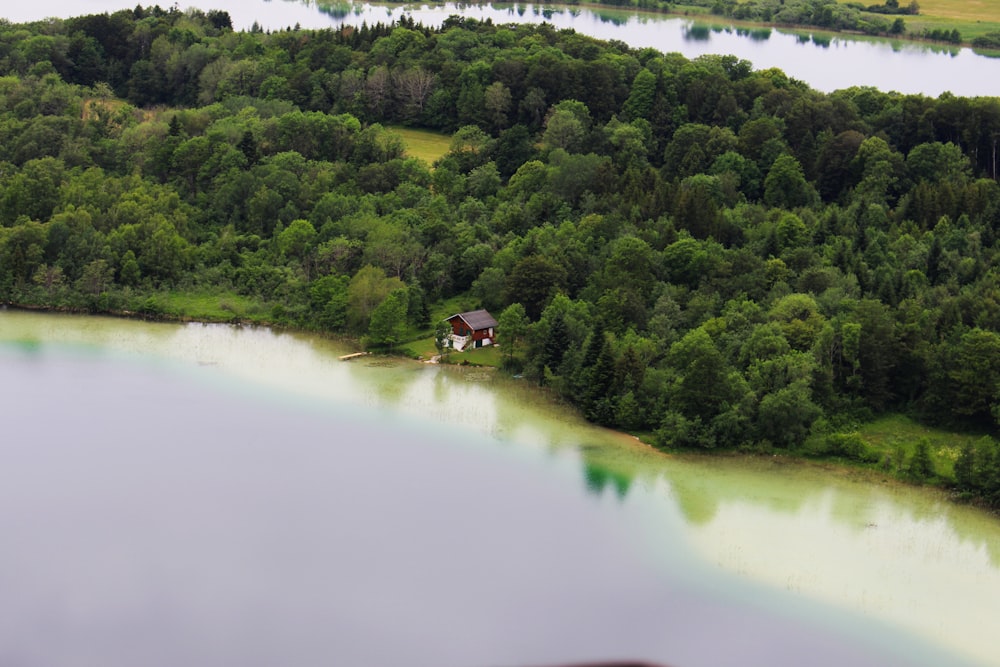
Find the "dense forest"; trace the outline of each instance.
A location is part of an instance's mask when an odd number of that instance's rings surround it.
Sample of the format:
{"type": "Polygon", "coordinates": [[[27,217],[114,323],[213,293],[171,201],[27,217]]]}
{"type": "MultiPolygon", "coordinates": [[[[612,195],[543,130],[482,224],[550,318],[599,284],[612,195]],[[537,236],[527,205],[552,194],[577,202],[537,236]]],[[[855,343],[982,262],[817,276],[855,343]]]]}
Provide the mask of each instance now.
{"type": "MultiPolygon", "coordinates": [[[[546,25],[503,26],[452,18],[439,30],[406,23],[320,31],[234,32],[225,13],[136,8],[111,14],[0,27],[0,303],[158,315],[164,292],[210,293],[259,303],[258,321],[363,336],[372,345],[392,345],[418,329],[431,330],[428,306],[461,294],[496,312],[510,369],[549,386],[598,423],[652,435],[662,447],[797,449],[867,460],[873,455],[850,433],[853,425],[887,411],[906,412],[928,422],[993,433],[1000,416],[1000,186],[997,182],[1000,99],[933,98],[854,88],[823,95],[773,69],[761,71],[731,56],[685,57],[596,40],[546,25]],[[452,132],[451,150],[432,167],[405,154],[389,123],[452,132]]],[[[955,481],[962,490],[1000,504],[1000,450],[986,437],[955,460],[955,481]]],[[[917,478],[935,474],[919,447],[913,461],[882,461],[917,478]]]]}

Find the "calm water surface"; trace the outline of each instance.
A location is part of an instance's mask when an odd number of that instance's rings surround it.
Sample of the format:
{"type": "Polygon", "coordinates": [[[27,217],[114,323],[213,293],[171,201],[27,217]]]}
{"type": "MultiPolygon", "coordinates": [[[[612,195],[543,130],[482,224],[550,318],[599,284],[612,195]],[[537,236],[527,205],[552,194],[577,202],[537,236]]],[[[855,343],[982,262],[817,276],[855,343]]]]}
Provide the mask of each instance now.
{"type": "Polygon", "coordinates": [[[909,489],[873,486],[821,471],[767,461],[666,458],[622,436],[596,429],[543,400],[530,386],[483,371],[371,358],[339,363],[343,349],[324,339],[217,325],[174,325],[0,311],[0,536],[0,665],[140,665],[517,665],[638,657],[678,665],[998,665],[1000,649],[994,626],[1000,597],[1000,524],[984,515],[909,489]]]}
{"type": "MultiPolygon", "coordinates": [[[[568,28],[603,39],[616,39],[635,47],[652,47],[665,52],[679,52],[690,58],[705,54],[732,54],[750,61],[758,70],[775,67],[823,92],[854,86],[872,86],[882,89],[936,96],[946,91],[963,96],[1000,96],[1000,59],[985,58],[968,49],[953,49],[899,41],[873,40],[807,32],[805,38],[784,30],[738,30],[725,24],[714,28],[685,19],[632,12],[526,4],[467,5],[458,3],[385,5],[362,3],[319,3],[314,0],[181,0],[177,5],[229,11],[237,29],[249,29],[255,22],[268,29],[280,29],[297,24],[314,29],[349,24],[388,22],[407,15],[426,25],[439,26],[448,15],[459,14],[500,23],[549,22],[560,28],[568,28]]],[[[38,20],[51,16],[61,17],[134,8],[135,0],[37,0],[33,2],[5,3],[0,15],[14,21],[38,20]]]]}

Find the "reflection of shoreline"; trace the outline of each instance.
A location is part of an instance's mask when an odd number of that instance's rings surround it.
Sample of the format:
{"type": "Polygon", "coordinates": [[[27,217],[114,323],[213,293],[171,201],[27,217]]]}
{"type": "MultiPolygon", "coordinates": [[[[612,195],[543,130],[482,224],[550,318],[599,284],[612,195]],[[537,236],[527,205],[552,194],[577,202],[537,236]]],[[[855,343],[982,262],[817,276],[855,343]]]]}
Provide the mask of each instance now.
{"type": "MultiPolygon", "coordinates": [[[[529,12],[549,18],[556,14],[568,14],[576,16],[585,11],[602,20],[618,25],[626,25],[632,18],[642,21],[661,19],[679,19],[705,27],[710,30],[743,30],[753,33],[775,30],[781,34],[800,34],[815,35],[817,45],[829,44],[832,38],[846,42],[904,44],[925,48],[934,53],[948,53],[952,55],[960,48],[972,49],[972,42],[964,41],[956,44],[933,41],[908,33],[897,35],[870,35],[858,30],[832,30],[817,25],[750,21],[687,8],[682,11],[671,9],[627,8],[617,5],[585,0],[572,4],[553,2],[454,2],[355,2],[351,0],[284,0],[315,7],[320,11],[334,17],[345,17],[352,14],[360,15],[366,7],[382,7],[409,12],[423,8],[440,8],[453,6],[461,11],[474,7],[516,11],[520,17],[529,12]]],[[[919,14],[919,19],[935,21],[942,18],[919,14]]],[[[995,25],[1000,32],[1000,23],[985,25],[995,25]]],[[[904,19],[913,17],[905,14],[904,19]]],[[[978,54],[989,58],[988,54],[978,54]]]]}
{"type": "MultiPolygon", "coordinates": [[[[284,30],[296,26],[315,30],[336,29],[341,25],[387,24],[404,16],[428,27],[440,26],[451,14],[499,24],[547,21],[559,29],[569,29],[597,39],[619,41],[637,50],[652,48],[665,53],[679,53],[691,60],[707,54],[734,56],[750,62],[756,70],[781,69],[789,78],[805,83],[822,93],[864,85],[898,93],[936,97],[947,91],[962,97],[993,96],[997,92],[991,84],[1000,78],[1000,63],[964,47],[955,55],[934,52],[937,47],[925,42],[878,38],[841,33],[826,33],[814,28],[773,27],[771,38],[763,42],[735,36],[737,30],[758,31],[769,27],[705,14],[674,15],[633,10],[625,11],[590,3],[572,5],[496,4],[378,4],[352,3],[349,15],[343,2],[328,4],[329,12],[320,11],[314,0],[181,0],[180,5],[228,11],[237,30],[284,30]],[[710,41],[683,40],[680,26],[695,21],[708,24],[713,32],[710,41]],[[796,41],[798,33],[808,33],[811,41],[804,45],[796,41]],[[869,66],[876,59],[879,67],[869,66]]],[[[40,0],[11,10],[16,22],[40,21],[46,16],[84,13],[77,9],[64,7],[68,0],[40,0]]],[[[131,10],[135,5],[124,0],[101,0],[104,11],[131,10]]]]}

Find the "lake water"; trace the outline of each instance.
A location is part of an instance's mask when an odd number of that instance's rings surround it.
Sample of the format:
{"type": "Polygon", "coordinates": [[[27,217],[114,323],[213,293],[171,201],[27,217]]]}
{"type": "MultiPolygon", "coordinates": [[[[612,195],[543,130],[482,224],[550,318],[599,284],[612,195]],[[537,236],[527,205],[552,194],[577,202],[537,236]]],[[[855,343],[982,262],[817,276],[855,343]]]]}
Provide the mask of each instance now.
{"type": "Polygon", "coordinates": [[[728,665],[999,665],[1000,642],[994,630],[1000,590],[1000,522],[972,509],[947,504],[934,494],[778,461],[668,457],[623,436],[589,426],[527,385],[475,368],[440,367],[393,359],[336,360],[347,350],[326,339],[225,325],[164,324],[0,310],[0,536],[0,664],[13,666],[240,665],[539,665],[605,659],[647,659],[683,667],[728,665]]]}
{"type": "MultiPolygon", "coordinates": [[[[268,30],[298,25],[315,28],[393,21],[407,14],[425,25],[438,26],[450,15],[457,14],[502,23],[547,22],[604,39],[616,39],[635,47],[652,47],[665,52],[679,52],[690,58],[709,53],[736,55],[753,63],[755,69],[778,68],[824,92],[854,86],[873,86],[880,89],[937,96],[946,91],[962,96],[1000,96],[1000,59],[979,56],[968,48],[956,49],[897,41],[850,38],[830,33],[801,36],[785,30],[739,30],[724,23],[714,29],[682,18],[605,9],[563,8],[529,4],[474,5],[450,3],[437,5],[415,4],[394,5],[333,3],[322,9],[312,0],[182,0],[178,5],[228,10],[237,29],[247,29],[256,22],[268,30]]],[[[66,16],[134,8],[135,0],[36,0],[32,2],[6,3],[0,14],[13,21],[39,20],[49,16],[66,16]]]]}

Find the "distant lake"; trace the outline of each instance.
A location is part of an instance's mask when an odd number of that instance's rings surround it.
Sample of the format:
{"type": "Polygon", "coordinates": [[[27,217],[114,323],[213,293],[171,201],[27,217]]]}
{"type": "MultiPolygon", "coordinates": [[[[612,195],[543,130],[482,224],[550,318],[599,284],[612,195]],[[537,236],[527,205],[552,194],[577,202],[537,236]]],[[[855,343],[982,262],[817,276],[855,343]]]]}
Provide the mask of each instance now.
{"type": "Polygon", "coordinates": [[[323,338],[220,325],[182,325],[0,311],[0,665],[126,667],[325,665],[403,666],[546,665],[641,658],[679,667],[926,667],[1000,666],[995,610],[1000,594],[1000,522],[919,489],[860,481],[827,470],[771,459],[689,458],[663,455],[623,435],[590,426],[531,386],[482,369],[438,366],[380,357],[338,361],[345,348],[323,338]]]}
{"type": "MultiPolygon", "coordinates": [[[[731,54],[750,61],[756,69],[777,68],[823,92],[854,86],[872,86],[880,89],[937,96],[946,91],[962,96],[1000,96],[1000,61],[975,54],[971,49],[873,39],[808,31],[798,34],[781,29],[740,29],[722,20],[706,22],[654,14],[590,7],[529,4],[381,4],[319,3],[312,0],[181,0],[177,5],[229,11],[236,29],[249,29],[255,22],[269,30],[299,25],[309,29],[392,21],[406,15],[425,25],[438,26],[449,16],[457,14],[498,23],[546,22],[603,39],[615,39],[637,48],[651,47],[664,52],[678,52],[690,58],[705,54],[731,54]]],[[[0,14],[17,22],[133,8],[136,0],[38,0],[6,3],[0,14]]]]}

